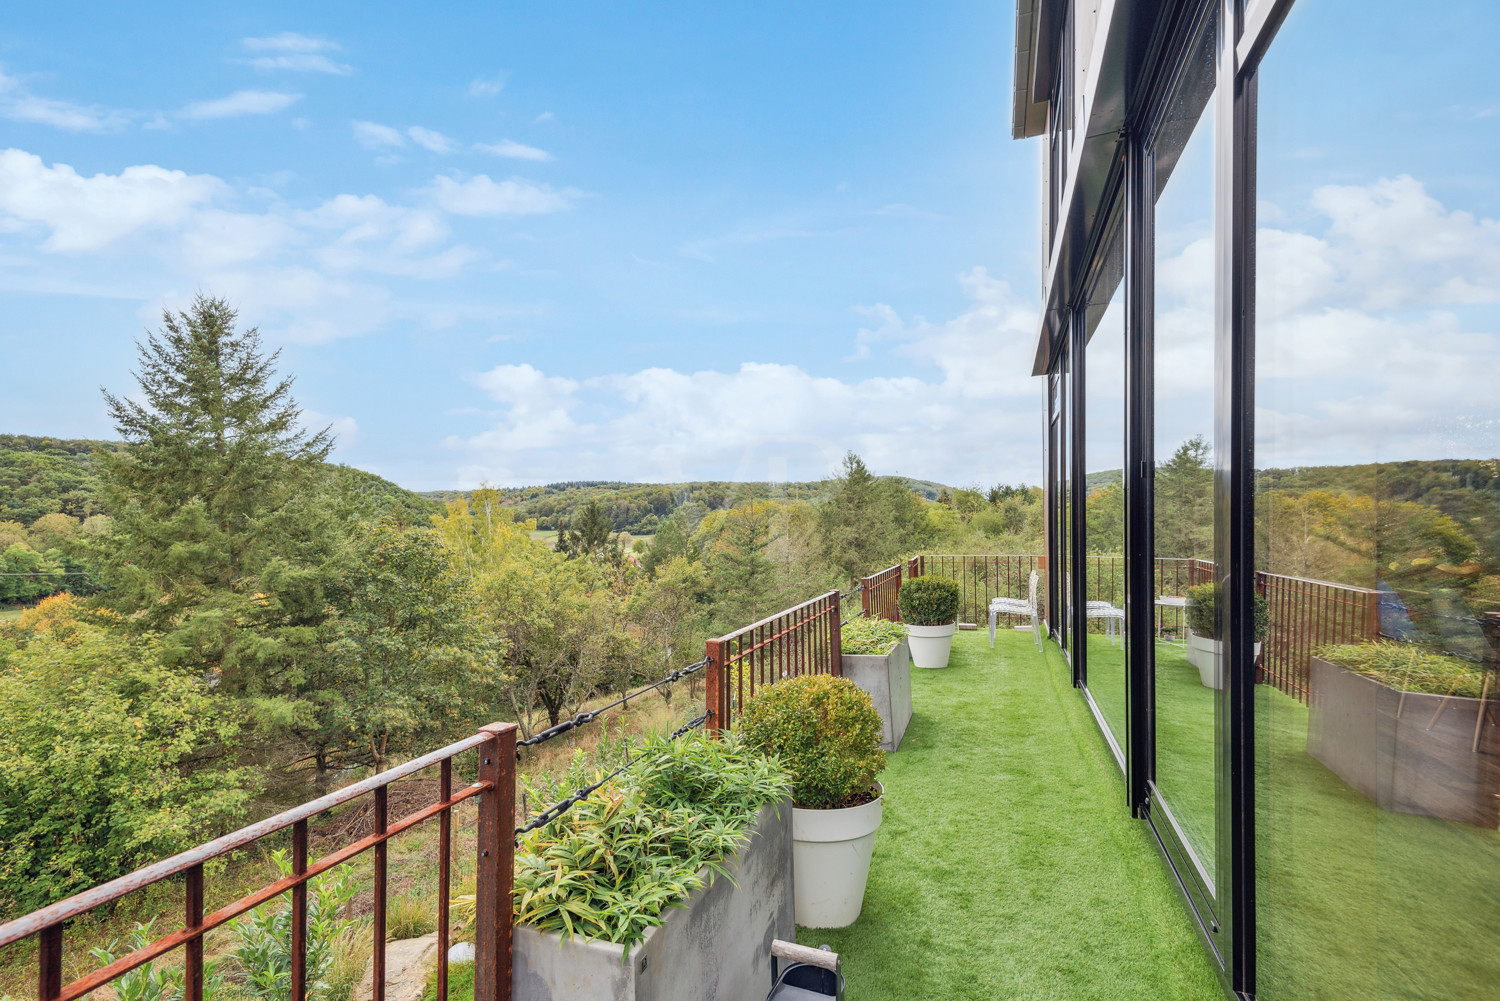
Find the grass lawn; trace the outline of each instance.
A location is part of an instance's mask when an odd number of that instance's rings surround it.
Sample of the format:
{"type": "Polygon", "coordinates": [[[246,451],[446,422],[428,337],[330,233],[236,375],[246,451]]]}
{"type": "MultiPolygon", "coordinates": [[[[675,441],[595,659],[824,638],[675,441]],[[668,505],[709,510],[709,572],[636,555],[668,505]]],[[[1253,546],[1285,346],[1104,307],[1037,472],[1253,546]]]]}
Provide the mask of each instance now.
{"type": "Polygon", "coordinates": [[[902,747],[882,777],[888,796],[861,920],[847,930],[799,930],[800,942],[829,945],[843,955],[849,1001],[892,999],[1151,999],[1163,1001],[1222,998],[1221,989],[1143,827],[1125,811],[1120,774],[1058,654],[1037,655],[1029,633],[1002,631],[991,653],[986,632],[960,632],[947,671],[912,670],[915,714],[902,747]]]}

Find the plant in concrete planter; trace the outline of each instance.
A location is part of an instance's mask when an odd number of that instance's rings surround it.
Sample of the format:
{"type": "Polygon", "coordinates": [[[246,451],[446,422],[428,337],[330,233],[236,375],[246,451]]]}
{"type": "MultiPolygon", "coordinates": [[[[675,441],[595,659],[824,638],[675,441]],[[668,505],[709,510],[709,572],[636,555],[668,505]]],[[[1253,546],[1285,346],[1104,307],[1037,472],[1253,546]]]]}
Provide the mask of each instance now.
{"type": "Polygon", "coordinates": [[[898,750],[912,715],[909,647],[906,642],[909,629],[900,623],[861,616],[842,623],[842,674],[870,695],[882,719],[882,750],[893,751],[898,750]]]}
{"type": "Polygon", "coordinates": [[[1310,705],[1307,744],[1309,754],[1382,809],[1476,824],[1493,831],[1500,822],[1500,772],[1490,764],[1500,756],[1500,730],[1488,724],[1487,699],[1493,692],[1493,677],[1485,667],[1417,644],[1375,640],[1367,643],[1316,647],[1311,655],[1308,680],[1310,705]]]}
{"type": "MultiPolygon", "coordinates": [[[[1221,688],[1221,645],[1218,628],[1217,602],[1219,594],[1219,584],[1211,582],[1187,588],[1184,615],[1188,630],[1187,643],[1187,660],[1200,671],[1200,680],[1205,687],[1221,688]]],[[[1258,656],[1269,629],[1269,610],[1266,598],[1258,593],[1254,595],[1254,654],[1258,656]]]]}
{"type": "Polygon", "coordinates": [[[831,929],[852,924],[860,914],[876,833],[881,823],[883,791],[874,777],[886,766],[886,755],[880,748],[882,721],[869,695],[848,679],[819,675],[788,679],[760,690],[747,706],[738,726],[748,745],[776,755],[793,776],[794,899],[797,924],[831,929]]]}
{"type": "Polygon", "coordinates": [[[957,582],[944,577],[922,576],[914,579],[902,586],[897,602],[901,618],[908,628],[913,664],[921,668],[943,668],[947,667],[961,601],[961,593],[957,582]]]}
{"type": "Polygon", "coordinates": [[[908,629],[900,623],[876,618],[861,617],[848,620],[842,623],[842,653],[846,655],[883,655],[890,652],[892,648],[908,635],[908,629]]]}

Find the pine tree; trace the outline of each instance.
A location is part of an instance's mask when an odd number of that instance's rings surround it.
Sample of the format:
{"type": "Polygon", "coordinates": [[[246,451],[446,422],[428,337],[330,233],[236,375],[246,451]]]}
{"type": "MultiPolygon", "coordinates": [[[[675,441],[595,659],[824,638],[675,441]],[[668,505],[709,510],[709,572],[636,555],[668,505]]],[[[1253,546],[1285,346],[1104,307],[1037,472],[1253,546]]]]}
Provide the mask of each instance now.
{"type": "MultiPolygon", "coordinates": [[[[273,701],[307,685],[319,626],[327,619],[326,587],[346,531],[338,516],[320,494],[322,463],[334,443],[329,431],[304,432],[291,390],[292,380],[275,374],[280,352],[264,353],[257,329],[236,331],[237,312],[223,300],[199,295],[186,312],[163,314],[163,328],[139,344],[138,397],[103,395],[125,449],[97,452],[103,492],[114,519],[112,531],[91,543],[108,588],[99,600],[139,628],[163,633],[169,662],[218,675],[234,690],[273,701]]],[[[287,723],[297,710],[283,704],[277,711],[287,723]]]]}

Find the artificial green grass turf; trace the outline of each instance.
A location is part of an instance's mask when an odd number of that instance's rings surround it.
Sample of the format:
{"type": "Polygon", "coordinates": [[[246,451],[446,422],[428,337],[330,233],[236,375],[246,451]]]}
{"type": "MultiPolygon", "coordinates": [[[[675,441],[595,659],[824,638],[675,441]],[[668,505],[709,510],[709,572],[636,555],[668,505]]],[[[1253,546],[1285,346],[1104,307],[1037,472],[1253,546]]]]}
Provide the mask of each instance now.
{"type": "Polygon", "coordinates": [[[1151,999],[1157,1001],[1222,998],[1220,986],[1143,826],[1129,817],[1118,769],[1055,649],[1046,659],[1035,651],[1029,632],[1001,631],[993,654],[984,631],[958,634],[949,669],[938,671],[911,670],[915,713],[901,748],[881,777],[888,794],[862,915],[848,930],[798,930],[799,942],[830,945],[843,957],[848,1001],[894,999],[1058,999],[1151,999]]]}
{"type": "MultiPolygon", "coordinates": [[[[1407,1001],[1422,998],[1473,999],[1493,997],[1500,982],[1500,832],[1442,820],[1382,811],[1306,753],[1309,709],[1268,685],[1256,689],[1258,994],[1265,1001],[1407,1001]]],[[[1171,808],[1206,863],[1212,864],[1213,800],[1213,693],[1186,662],[1180,644],[1157,643],[1158,778],[1171,808]]],[[[1089,692],[1112,727],[1124,712],[1123,650],[1101,635],[1089,636],[1089,692]]]]}

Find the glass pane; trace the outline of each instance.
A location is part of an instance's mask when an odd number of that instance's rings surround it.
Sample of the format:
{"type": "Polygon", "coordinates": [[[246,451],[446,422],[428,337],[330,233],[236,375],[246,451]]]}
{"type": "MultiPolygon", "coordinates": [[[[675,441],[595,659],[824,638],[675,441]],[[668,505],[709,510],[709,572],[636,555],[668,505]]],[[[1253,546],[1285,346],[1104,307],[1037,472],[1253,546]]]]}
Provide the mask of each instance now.
{"type": "Polygon", "coordinates": [[[1124,293],[1120,281],[1119,243],[1106,261],[1099,287],[1085,315],[1092,330],[1085,349],[1085,460],[1086,464],[1084,562],[1086,608],[1086,669],[1089,692],[1123,753],[1126,739],[1125,685],[1124,498],[1123,480],[1125,417],[1124,293]]]}
{"type": "Polygon", "coordinates": [[[1489,56],[1500,13],[1491,1],[1383,7],[1376,18],[1357,0],[1298,0],[1259,70],[1256,267],[1256,560],[1267,616],[1255,706],[1258,996],[1268,1001],[1495,997],[1500,979],[1500,715],[1494,704],[1494,652],[1483,631],[1500,605],[1500,316],[1500,117],[1500,88],[1489,56]]]}
{"type": "Polygon", "coordinates": [[[1214,879],[1215,819],[1215,696],[1220,670],[1216,624],[1198,613],[1212,607],[1213,575],[1214,283],[1214,211],[1213,24],[1206,27],[1152,149],[1158,195],[1155,208],[1154,427],[1154,511],[1157,642],[1154,647],[1157,785],[1210,881],[1214,879]]]}
{"type": "Polygon", "coordinates": [[[1072,615],[1071,574],[1073,546],[1072,505],[1072,462],[1070,409],[1072,398],[1069,353],[1065,345],[1061,360],[1061,378],[1059,382],[1062,407],[1057,424],[1059,436],[1059,555],[1061,570],[1059,576],[1062,644],[1071,663],[1072,637],[1072,615]]]}

